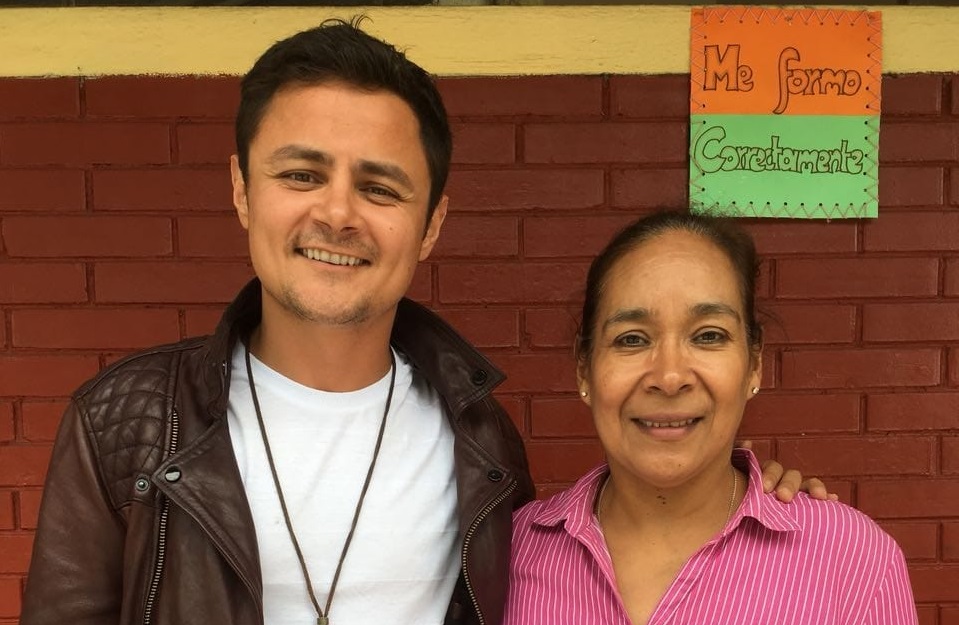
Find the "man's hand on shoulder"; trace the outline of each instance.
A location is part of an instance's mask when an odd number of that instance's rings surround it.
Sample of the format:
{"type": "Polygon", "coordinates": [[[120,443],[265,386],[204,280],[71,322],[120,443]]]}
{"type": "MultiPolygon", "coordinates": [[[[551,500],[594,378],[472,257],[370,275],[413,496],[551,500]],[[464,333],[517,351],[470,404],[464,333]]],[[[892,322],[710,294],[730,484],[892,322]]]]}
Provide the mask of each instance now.
{"type": "MultiPolygon", "coordinates": [[[[762,463],[762,472],[763,490],[767,493],[775,492],[777,498],[781,501],[787,503],[793,499],[798,491],[807,492],[813,499],[834,501],[838,500],[838,494],[830,493],[823,482],[817,478],[808,478],[804,480],[802,474],[796,469],[785,470],[781,464],[774,460],[768,460],[762,463]]],[[[735,446],[751,449],[751,441],[739,441],[735,446]]]]}

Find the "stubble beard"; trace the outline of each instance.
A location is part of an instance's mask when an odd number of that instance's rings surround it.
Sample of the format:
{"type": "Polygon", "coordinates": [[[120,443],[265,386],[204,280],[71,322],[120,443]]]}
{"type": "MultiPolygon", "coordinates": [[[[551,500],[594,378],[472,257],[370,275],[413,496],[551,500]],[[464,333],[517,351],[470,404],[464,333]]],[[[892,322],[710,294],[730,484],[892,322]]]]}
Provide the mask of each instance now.
{"type": "Polygon", "coordinates": [[[291,285],[284,285],[279,302],[286,310],[302,321],[324,325],[341,326],[359,325],[371,319],[372,302],[369,296],[365,297],[344,310],[331,313],[323,313],[315,307],[307,305],[291,285]]]}
{"type": "MultiPolygon", "coordinates": [[[[323,302],[310,303],[304,300],[303,294],[299,293],[293,284],[286,283],[282,285],[281,297],[277,299],[283,307],[298,319],[312,323],[334,326],[348,326],[361,324],[373,317],[373,298],[370,293],[349,305],[346,309],[328,313],[323,311],[326,307],[323,302]]],[[[319,227],[314,232],[298,236],[292,245],[293,251],[298,248],[332,246],[348,250],[358,256],[376,260],[376,250],[371,245],[362,243],[353,236],[338,237],[329,232],[327,227],[319,227]]],[[[332,279],[330,283],[331,288],[337,284],[332,279]]],[[[332,304],[340,304],[337,300],[332,304]]]]}

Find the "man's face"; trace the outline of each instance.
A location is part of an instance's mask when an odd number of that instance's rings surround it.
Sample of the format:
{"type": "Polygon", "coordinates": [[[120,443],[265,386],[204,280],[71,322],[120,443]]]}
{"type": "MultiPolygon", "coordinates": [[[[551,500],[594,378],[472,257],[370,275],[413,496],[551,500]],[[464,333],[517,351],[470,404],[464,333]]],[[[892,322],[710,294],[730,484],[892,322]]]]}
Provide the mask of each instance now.
{"type": "Polygon", "coordinates": [[[248,175],[244,182],[235,155],[231,161],[235,204],[240,221],[248,231],[252,262],[264,289],[264,315],[273,309],[301,320],[336,326],[382,322],[391,325],[396,304],[407,290],[418,262],[429,255],[446,214],[446,197],[441,200],[427,225],[430,178],[417,120],[409,106],[396,95],[383,91],[366,91],[338,82],[309,86],[289,86],[277,92],[266,109],[257,132],[250,145],[248,175]]]}

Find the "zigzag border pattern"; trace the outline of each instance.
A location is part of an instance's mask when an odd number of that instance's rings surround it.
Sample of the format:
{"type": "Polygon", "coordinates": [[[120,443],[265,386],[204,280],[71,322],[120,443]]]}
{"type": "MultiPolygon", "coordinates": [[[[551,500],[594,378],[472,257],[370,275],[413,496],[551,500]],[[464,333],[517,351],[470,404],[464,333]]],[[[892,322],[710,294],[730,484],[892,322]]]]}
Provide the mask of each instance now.
{"type": "Polygon", "coordinates": [[[816,206],[801,204],[797,206],[790,206],[785,203],[781,206],[768,203],[761,205],[750,202],[744,205],[735,204],[723,206],[718,203],[708,204],[697,202],[691,202],[690,209],[692,213],[723,217],[792,218],[817,219],[827,219],[872,218],[876,216],[876,207],[871,202],[858,205],[851,204],[844,206],[837,204],[830,206],[821,203],[816,206]]]}
{"type": "Polygon", "coordinates": [[[699,11],[705,11],[701,9],[694,8],[690,13],[690,30],[691,34],[690,63],[691,67],[690,80],[690,114],[705,112],[706,105],[696,96],[704,91],[705,85],[702,83],[705,76],[705,67],[704,63],[700,62],[701,55],[697,55],[695,51],[704,49],[704,44],[705,36],[696,27],[696,16],[699,11]]]}
{"type": "MultiPolygon", "coordinates": [[[[881,105],[881,62],[882,58],[881,37],[882,20],[880,12],[863,10],[858,11],[808,8],[797,9],[741,6],[720,6],[716,7],[694,7],[690,12],[691,30],[691,63],[690,115],[705,113],[706,105],[698,96],[703,92],[704,65],[694,51],[702,49],[705,36],[697,27],[696,15],[701,14],[703,23],[735,19],[742,23],[751,21],[758,25],[765,21],[774,24],[781,20],[791,21],[797,19],[808,25],[812,23],[842,25],[855,25],[864,19],[871,32],[866,41],[873,47],[867,54],[870,64],[866,71],[871,80],[866,87],[871,97],[866,106],[872,116],[866,121],[867,133],[864,138],[873,150],[865,158],[869,183],[863,190],[870,200],[859,205],[845,205],[822,203],[807,206],[803,203],[791,206],[787,202],[758,204],[752,203],[722,205],[705,197],[704,174],[693,166],[691,156],[689,160],[690,174],[690,211],[698,213],[737,217],[810,218],[869,218],[878,216],[878,152],[881,105]]],[[[698,134],[694,122],[690,119],[690,142],[698,134]]]]}
{"type": "Polygon", "coordinates": [[[844,25],[854,25],[864,18],[871,25],[876,21],[881,21],[877,12],[865,10],[856,11],[846,9],[788,8],[736,5],[728,6],[708,6],[694,8],[694,11],[702,11],[704,23],[714,21],[721,24],[731,18],[743,23],[751,21],[758,25],[765,21],[773,24],[780,20],[788,21],[799,20],[806,24],[817,22],[821,25],[832,24],[837,26],[844,25]]]}

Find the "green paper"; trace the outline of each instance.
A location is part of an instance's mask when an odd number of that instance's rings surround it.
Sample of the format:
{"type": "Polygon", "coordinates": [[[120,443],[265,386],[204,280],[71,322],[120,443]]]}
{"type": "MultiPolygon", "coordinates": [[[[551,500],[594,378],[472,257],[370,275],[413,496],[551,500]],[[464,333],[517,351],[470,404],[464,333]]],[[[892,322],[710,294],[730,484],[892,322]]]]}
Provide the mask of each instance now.
{"type": "Polygon", "coordinates": [[[690,204],[693,212],[733,216],[811,218],[858,218],[878,216],[878,154],[879,116],[692,115],[690,138],[690,204]]]}

